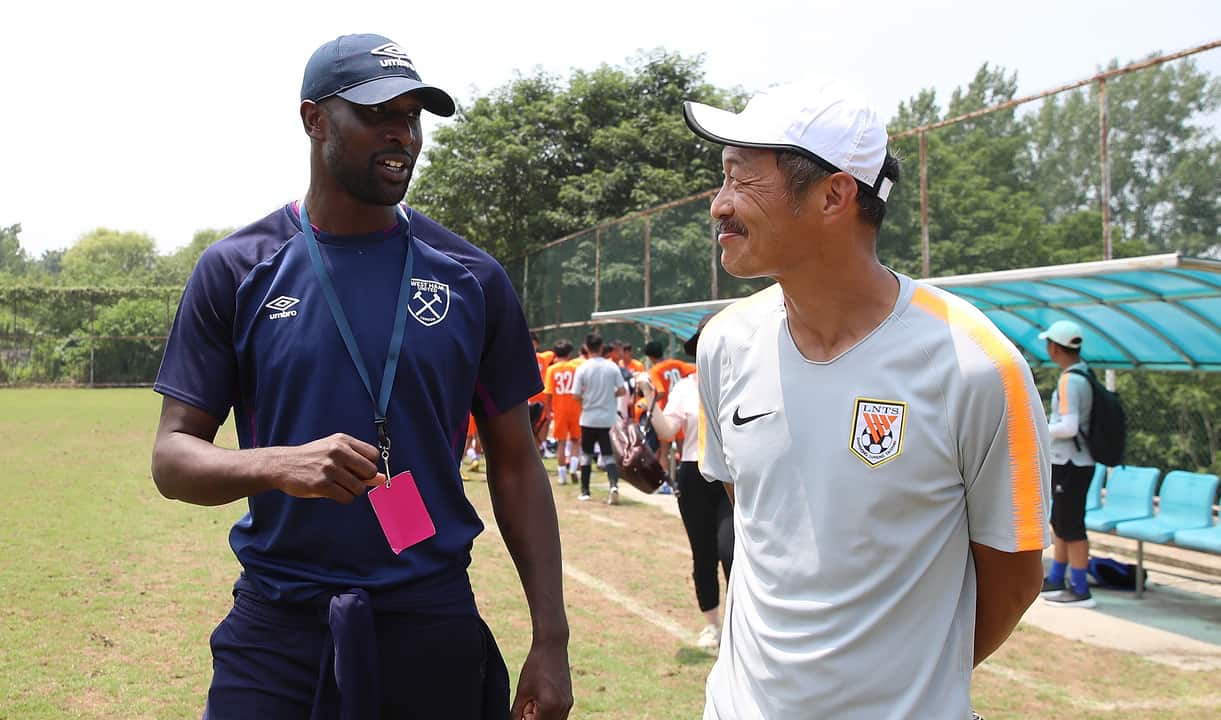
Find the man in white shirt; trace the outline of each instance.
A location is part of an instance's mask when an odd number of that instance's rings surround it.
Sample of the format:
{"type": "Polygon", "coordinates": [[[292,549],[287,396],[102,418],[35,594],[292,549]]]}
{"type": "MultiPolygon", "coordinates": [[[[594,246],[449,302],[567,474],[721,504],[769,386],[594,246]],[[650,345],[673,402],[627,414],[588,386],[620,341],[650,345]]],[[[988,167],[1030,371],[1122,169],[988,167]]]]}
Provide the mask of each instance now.
{"type": "Polygon", "coordinates": [[[1045,341],[1049,358],[1063,370],[1052,394],[1050,424],[1052,466],[1052,498],[1051,521],[1054,538],[1054,554],[1050,572],[1044,580],[1041,596],[1053,607],[1096,607],[1087,580],[1089,545],[1084,521],[1086,500],[1095,469],[1095,462],[1084,439],[1090,433],[1089,420],[1093,402],[1093,392],[1089,380],[1079,372],[1090,372],[1081,356],[1083,333],[1078,323],[1060,319],[1038,336],[1045,341]],[[1070,571],[1066,586],[1066,569],[1070,571]]]}
{"type": "Polygon", "coordinates": [[[876,237],[897,172],[882,121],[861,96],[826,82],[776,87],[756,95],[739,114],[687,102],[684,117],[696,135],[721,144],[725,181],[712,203],[725,270],[738,277],[771,277],[777,284],[731,306],[712,319],[702,333],[697,359],[701,408],[700,471],[710,480],[723,481],[734,503],[735,556],[718,659],[707,680],[705,719],[963,720],[971,716],[969,692],[971,669],[1003,643],[1042,586],[1041,550],[1047,545],[1048,428],[1031,372],[1019,353],[975,307],[951,295],[888,270],[876,257],[876,237]]]}

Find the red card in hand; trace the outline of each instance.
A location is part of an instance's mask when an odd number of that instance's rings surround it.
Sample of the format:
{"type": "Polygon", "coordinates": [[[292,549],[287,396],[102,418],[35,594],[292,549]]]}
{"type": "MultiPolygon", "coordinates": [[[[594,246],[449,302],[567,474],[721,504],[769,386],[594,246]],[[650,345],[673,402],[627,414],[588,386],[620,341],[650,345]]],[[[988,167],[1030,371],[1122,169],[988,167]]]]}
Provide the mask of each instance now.
{"type": "Polygon", "coordinates": [[[381,483],[368,492],[368,496],[373,509],[393,552],[398,555],[405,549],[435,535],[435,527],[421,497],[417,486],[409,470],[392,477],[389,487],[381,483]]]}

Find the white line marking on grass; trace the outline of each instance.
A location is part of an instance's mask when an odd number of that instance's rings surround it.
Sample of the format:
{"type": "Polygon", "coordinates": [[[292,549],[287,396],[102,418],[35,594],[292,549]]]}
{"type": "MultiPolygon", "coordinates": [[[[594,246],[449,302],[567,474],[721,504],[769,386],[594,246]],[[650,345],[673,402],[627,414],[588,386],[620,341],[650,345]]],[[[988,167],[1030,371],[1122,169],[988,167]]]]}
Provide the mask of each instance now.
{"type": "Polygon", "coordinates": [[[602,581],[566,563],[564,563],[564,573],[579,583],[602,595],[603,597],[662,630],[683,643],[687,645],[690,641],[691,634],[679,624],[669,619],[643,609],[647,604],[624,595],[602,581]]]}
{"type": "MultiPolygon", "coordinates": [[[[572,509],[568,509],[566,514],[583,516],[591,520],[618,528],[626,528],[630,526],[626,523],[587,511],[572,509]]],[[[657,546],[687,557],[691,557],[691,552],[689,548],[672,543],[658,542],[657,546]]]]}
{"type": "MultiPolygon", "coordinates": [[[[1074,695],[1065,695],[1062,700],[1081,710],[1098,711],[1124,711],[1177,709],[1217,707],[1221,704],[1221,696],[1210,696],[1124,701],[1098,701],[1074,695]]],[[[1037,690],[1056,692],[1059,688],[1053,684],[1044,682],[1027,674],[1012,668],[992,663],[984,663],[979,669],[1002,677],[1012,682],[1037,690]]]]}
{"type": "Polygon", "coordinates": [[[603,523],[618,528],[625,528],[629,526],[621,521],[595,514],[591,512],[578,510],[567,510],[568,514],[573,515],[578,515],[586,517],[597,522],[603,523]]]}
{"type": "MultiPolygon", "coordinates": [[[[667,633],[684,644],[690,644],[692,634],[676,622],[646,610],[647,603],[628,597],[604,582],[567,563],[563,563],[563,574],[601,595],[606,599],[667,633]]],[[[485,533],[503,539],[497,528],[488,524],[485,528],[485,533]]]]}

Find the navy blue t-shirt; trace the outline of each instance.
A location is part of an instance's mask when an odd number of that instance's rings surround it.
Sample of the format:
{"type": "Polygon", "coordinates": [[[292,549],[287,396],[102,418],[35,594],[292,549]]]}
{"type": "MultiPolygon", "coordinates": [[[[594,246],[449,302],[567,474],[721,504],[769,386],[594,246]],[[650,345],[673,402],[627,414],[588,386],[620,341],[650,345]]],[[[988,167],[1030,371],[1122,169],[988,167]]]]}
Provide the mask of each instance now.
{"type": "MultiPolygon", "coordinates": [[[[388,413],[392,473],[411,470],[437,531],[435,536],[396,555],[389,548],[367,497],[346,505],[324,499],[298,499],[273,490],[249,498],[249,512],[233,526],[229,541],[247,576],[261,594],[273,600],[307,601],[327,593],[358,587],[377,592],[468,566],[472,541],[484,527],[464,493],[457,465],[465,442],[468,412],[492,417],[520,404],[542,389],[537,363],[521,306],[502,267],[484,252],[417,211],[411,221],[413,264],[410,312],[388,413]]],[[[154,389],[224,420],[232,408],[241,448],[300,445],[341,431],[376,446],[373,403],[345,347],[313,269],[294,202],[205,250],[184,291],[154,389]]],[[[406,254],[406,222],[367,236],[317,235],[321,253],[377,393],[386,359],[406,254]]]]}

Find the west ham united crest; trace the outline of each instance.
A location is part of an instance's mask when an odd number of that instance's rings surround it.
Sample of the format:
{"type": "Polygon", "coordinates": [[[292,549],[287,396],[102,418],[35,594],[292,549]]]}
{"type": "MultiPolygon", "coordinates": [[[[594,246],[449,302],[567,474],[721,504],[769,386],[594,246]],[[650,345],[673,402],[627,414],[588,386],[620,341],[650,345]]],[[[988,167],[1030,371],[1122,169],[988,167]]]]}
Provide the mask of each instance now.
{"type": "Polygon", "coordinates": [[[411,278],[411,289],[412,295],[409,301],[408,309],[417,320],[425,326],[432,326],[437,324],[445,318],[448,312],[450,300],[450,290],[447,284],[425,279],[411,278]]]}
{"type": "Polygon", "coordinates": [[[901,454],[906,416],[906,403],[895,401],[864,398],[856,399],[850,449],[869,466],[876,466],[891,460],[901,454]]]}

